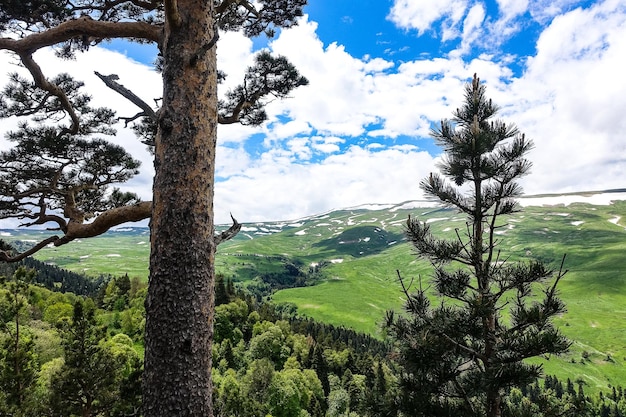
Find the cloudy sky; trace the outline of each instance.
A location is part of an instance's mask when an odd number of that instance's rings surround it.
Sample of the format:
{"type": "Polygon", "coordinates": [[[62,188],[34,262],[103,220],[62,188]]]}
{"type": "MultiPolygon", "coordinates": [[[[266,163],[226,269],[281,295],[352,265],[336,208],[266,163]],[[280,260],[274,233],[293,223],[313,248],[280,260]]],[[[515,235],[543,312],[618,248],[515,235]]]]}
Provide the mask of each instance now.
{"type": "MultiPolygon", "coordinates": [[[[219,126],[215,202],[216,222],[228,223],[230,211],[241,222],[289,220],[334,209],[372,203],[394,203],[423,198],[417,183],[434,170],[440,151],[429,137],[429,130],[461,104],[464,84],[476,73],[486,83],[488,96],[501,107],[500,118],[516,124],[536,145],[530,155],[534,170],[521,182],[527,194],[567,192],[626,188],[626,3],[621,0],[591,1],[559,0],[367,0],[357,1],[311,0],[298,26],[279,33],[273,40],[250,40],[236,33],[223,33],[218,44],[219,66],[229,75],[221,93],[236,84],[260,47],[287,56],[310,82],[284,101],[273,101],[267,106],[269,121],[261,127],[219,126]]],[[[150,69],[156,53],[155,48],[116,42],[95,48],[71,62],[58,62],[48,50],[35,55],[49,77],[64,70],[85,81],[96,103],[116,108],[120,116],[134,115],[138,110],[102,85],[92,71],[119,75],[119,81],[150,103],[161,95],[160,77],[150,69]]],[[[142,173],[125,187],[151,200],[152,159],[133,134],[121,128],[113,141],[123,144],[143,163],[142,173]]],[[[1,57],[0,75],[16,69],[9,59],[1,57]]],[[[15,120],[0,121],[0,130],[10,129],[15,120]]]]}

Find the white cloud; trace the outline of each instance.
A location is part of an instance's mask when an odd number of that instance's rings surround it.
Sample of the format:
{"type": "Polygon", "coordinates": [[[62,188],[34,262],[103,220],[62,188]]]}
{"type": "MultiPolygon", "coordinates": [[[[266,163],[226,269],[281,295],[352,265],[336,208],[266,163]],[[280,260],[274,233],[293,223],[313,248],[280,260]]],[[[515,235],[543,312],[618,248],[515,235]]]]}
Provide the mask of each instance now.
{"type": "Polygon", "coordinates": [[[332,44],[325,48],[315,35],[316,23],[303,20],[298,27],[283,31],[281,36],[270,45],[275,52],[286,55],[309,80],[310,84],[293,92],[292,98],[271,104],[267,110],[275,117],[280,114],[287,113],[302,126],[309,126],[325,134],[356,137],[368,130],[371,135],[393,137],[400,135],[417,135],[428,136],[431,120],[438,120],[449,115],[450,97],[460,97],[463,83],[474,70],[475,64],[466,65],[462,60],[437,59],[406,62],[397,67],[388,61],[376,60],[376,65],[372,65],[373,60],[365,61],[352,57],[340,45],[332,44]],[[381,125],[372,132],[371,125],[381,125]]]}
{"type": "Polygon", "coordinates": [[[529,4],[529,0],[497,0],[498,7],[501,13],[507,20],[514,17],[521,15],[527,11],[529,4]]]}
{"type": "MultiPolygon", "coordinates": [[[[475,34],[507,29],[516,34],[520,20],[529,11],[551,23],[540,34],[535,55],[527,58],[523,72],[516,76],[509,66],[516,58],[498,51],[476,57],[469,54],[456,54],[430,59],[419,58],[403,62],[371,57],[355,58],[336,42],[325,46],[316,35],[317,24],[304,18],[299,26],[284,30],[269,46],[273,51],[287,56],[311,83],[294,91],[289,98],[268,104],[269,123],[261,127],[220,126],[216,166],[215,220],[227,224],[231,211],[239,221],[285,220],[343,207],[372,203],[394,203],[422,197],[417,183],[435,169],[436,156],[420,150],[432,124],[450,116],[463,100],[463,86],[475,72],[487,83],[489,96],[502,108],[500,117],[513,122],[535,142],[537,148],[529,155],[535,167],[523,183],[527,192],[560,192],[624,187],[626,167],[626,117],[626,77],[622,76],[623,58],[626,54],[626,6],[615,0],[599,2],[588,8],[562,12],[573,5],[565,0],[555,5],[560,14],[554,19],[548,2],[499,0],[499,17],[487,16],[478,2],[470,11],[467,2],[439,2],[396,1],[389,17],[400,27],[425,33],[439,27],[446,40],[457,39],[456,47],[471,51],[477,41],[475,34]],[[398,145],[393,140],[402,136],[415,137],[415,143],[398,145]]],[[[134,114],[137,110],[103,85],[93,74],[94,68],[105,74],[118,73],[121,83],[132,89],[148,102],[160,96],[160,77],[148,68],[115,53],[96,48],[75,62],[53,64],[55,69],[80,73],[97,103],[114,104],[124,116],[134,114]]],[[[240,81],[246,66],[252,64],[252,43],[239,34],[223,34],[218,47],[220,67],[230,74],[221,92],[240,81]]],[[[152,168],[151,157],[129,131],[122,131],[117,139],[144,161],[142,175],[127,186],[150,199],[152,168]]],[[[41,55],[46,63],[54,57],[41,55]]],[[[0,64],[2,73],[9,65],[0,64]]],[[[3,120],[2,128],[11,123],[3,120]]]]}
{"type": "Polygon", "coordinates": [[[624,186],[626,167],[626,140],[623,133],[626,129],[626,121],[623,116],[626,105],[626,80],[621,74],[623,58],[626,54],[626,6],[616,7],[616,2],[608,1],[584,10],[578,9],[558,17],[542,34],[537,45],[537,55],[529,59],[526,74],[510,86],[506,112],[535,141],[536,147],[531,156],[534,163],[533,175],[525,181],[527,192],[556,191],[574,191],[584,189],[620,188],[624,186]]]}
{"type": "Polygon", "coordinates": [[[485,35],[482,29],[484,20],[486,16],[484,7],[480,2],[471,7],[463,22],[462,39],[460,47],[453,52],[450,56],[464,55],[470,52],[472,44],[480,37],[485,35]]]}
{"type": "Polygon", "coordinates": [[[351,147],[347,152],[330,156],[318,164],[292,164],[280,154],[268,154],[260,161],[255,162],[244,174],[216,184],[215,212],[227,214],[230,210],[239,221],[290,220],[331,209],[375,202],[397,202],[419,197],[420,192],[416,184],[433,169],[433,158],[426,152],[412,152],[394,149],[372,152],[359,147],[351,147]]]}
{"type": "Polygon", "coordinates": [[[465,10],[468,6],[468,1],[464,0],[417,1],[409,0],[395,0],[390,12],[388,19],[395,23],[399,27],[405,29],[417,29],[419,36],[432,29],[433,24],[443,19],[445,26],[451,29],[457,26],[464,14],[465,10]]]}
{"type": "Polygon", "coordinates": [[[221,32],[217,47],[217,55],[220,65],[219,69],[226,74],[226,78],[220,86],[220,95],[240,84],[243,79],[246,68],[254,64],[252,50],[253,44],[250,39],[237,32],[221,32]]]}
{"type": "Polygon", "coordinates": [[[337,152],[341,149],[338,145],[330,143],[313,143],[312,147],[317,151],[319,151],[328,154],[337,152]]]}
{"type": "Polygon", "coordinates": [[[532,18],[541,23],[549,22],[554,17],[567,12],[567,11],[584,2],[580,0],[529,0],[529,11],[532,18]]]}

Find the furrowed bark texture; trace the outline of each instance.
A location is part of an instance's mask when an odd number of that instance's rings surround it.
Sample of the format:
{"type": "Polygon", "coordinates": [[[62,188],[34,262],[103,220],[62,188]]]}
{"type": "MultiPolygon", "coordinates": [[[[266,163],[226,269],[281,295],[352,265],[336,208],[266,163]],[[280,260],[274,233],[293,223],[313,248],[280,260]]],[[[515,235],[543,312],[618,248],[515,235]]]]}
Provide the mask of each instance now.
{"type": "Polygon", "coordinates": [[[149,290],[146,302],[146,349],[144,379],[144,417],[190,416],[199,417],[212,416],[211,389],[211,350],[214,301],[213,289],[215,252],[213,206],[214,165],[217,121],[217,80],[215,47],[207,48],[213,36],[213,2],[204,0],[182,0],[172,2],[165,5],[175,8],[178,19],[166,22],[162,51],[164,58],[164,90],[155,150],[155,176],[153,188],[149,290]]]}

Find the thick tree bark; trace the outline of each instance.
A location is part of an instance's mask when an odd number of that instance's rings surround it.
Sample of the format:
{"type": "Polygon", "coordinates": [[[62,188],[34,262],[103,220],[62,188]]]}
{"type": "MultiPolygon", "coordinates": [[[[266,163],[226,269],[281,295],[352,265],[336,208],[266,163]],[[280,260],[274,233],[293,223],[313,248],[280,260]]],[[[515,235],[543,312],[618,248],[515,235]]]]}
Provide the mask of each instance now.
{"type": "Polygon", "coordinates": [[[213,2],[204,0],[165,1],[167,19],[162,52],[164,59],[164,82],[163,105],[159,115],[155,152],[155,172],[151,225],[151,247],[149,288],[146,303],[146,349],[144,379],[144,417],[190,416],[203,417],[212,416],[211,387],[211,352],[214,299],[213,291],[215,246],[213,208],[214,164],[217,121],[217,82],[216,57],[214,45],[213,2]]]}

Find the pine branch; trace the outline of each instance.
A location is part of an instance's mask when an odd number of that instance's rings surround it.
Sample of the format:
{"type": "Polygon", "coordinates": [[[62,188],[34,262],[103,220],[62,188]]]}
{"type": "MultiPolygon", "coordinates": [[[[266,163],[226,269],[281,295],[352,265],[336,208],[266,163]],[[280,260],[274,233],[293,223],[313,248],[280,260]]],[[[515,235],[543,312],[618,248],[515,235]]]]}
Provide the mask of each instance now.
{"type": "Polygon", "coordinates": [[[220,233],[220,234],[215,236],[215,244],[217,245],[231,239],[237,235],[240,230],[242,226],[231,214],[231,218],[233,223],[227,230],[220,233]]]}
{"type": "Polygon", "coordinates": [[[156,122],[157,118],[156,112],[149,105],[130,90],[124,86],[115,81],[120,78],[115,74],[112,74],[107,76],[101,75],[98,71],[94,71],[95,75],[103,81],[105,85],[125,98],[144,111],[136,115],[131,119],[126,121],[125,127],[129,122],[141,116],[146,116],[156,122]]]}

